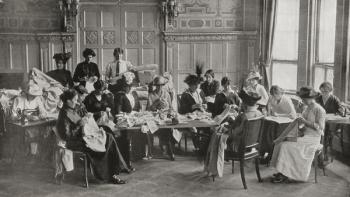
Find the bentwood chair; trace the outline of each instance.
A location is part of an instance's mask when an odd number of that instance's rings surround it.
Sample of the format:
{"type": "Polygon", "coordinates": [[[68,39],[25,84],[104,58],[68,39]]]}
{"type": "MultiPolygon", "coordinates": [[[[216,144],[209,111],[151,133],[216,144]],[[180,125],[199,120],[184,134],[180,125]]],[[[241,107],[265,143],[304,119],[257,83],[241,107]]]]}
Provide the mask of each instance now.
{"type": "Polygon", "coordinates": [[[254,159],[255,161],[255,166],[257,177],[259,182],[263,182],[260,175],[259,165],[259,161],[260,155],[258,150],[259,146],[259,139],[260,133],[263,127],[263,116],[253,119],[245,120],[243,128],[243,132],[237,152],[233,151],[225,151],[225,160],[227,161],[232,160],[232,173],[234,173],[234,162],[239,160],[240,164],[240,172],[243,185],[245,190],[247,187],[245,177],[244,165],[246,161],[254,159]]]}
{"type": "Polygon", "coordinates": [[[321,142],[319,146],[318,146],[314,156],[313,163],[315,172],[314,179],[316,184],[317,182],[317,174],[318,168],[321,168],[323,171],[323,175],[326,176],[325,169],[324,159],[323,157],[324,153],[323,151],[324,143],[324,139],[322,135],[321,140],[321,142]]]}
{"type": "MultiPolygon", "coordinates": [[[[87,188],[89,188],[88,176],[88,172],[89,164],[87,154],[83,152],[79,151],[72,151],[73,153],[73,158],[79,158],[84,164],[84,176],[83,176],[85,184],[84,186],[87,188]]],[[[57,130],[56,127],[52,127],[54,128],[52,129],[54,133],[56,138],[57,144],[55,144],[54,152],[58,151],[60,148],[64,148],[63,147],[58,145],[60,140],[61,142],[62,140],[59,135],[57,130]]],[[[59,184],[61,184],[64,178],[64,171],[61,177],[56,177],[56,182],[59,184]]]]}

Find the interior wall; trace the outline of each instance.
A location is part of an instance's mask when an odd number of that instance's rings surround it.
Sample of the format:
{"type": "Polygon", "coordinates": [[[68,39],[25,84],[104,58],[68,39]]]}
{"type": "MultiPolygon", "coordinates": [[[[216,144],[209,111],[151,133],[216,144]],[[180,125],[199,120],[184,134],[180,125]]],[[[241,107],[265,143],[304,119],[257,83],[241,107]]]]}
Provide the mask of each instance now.
{"type": "Polygon", "coordinates": [[[259,0],[214,0],[210,1],[204,0],[183,0],[179,1],[181,5],[179,16],[171,26],[166,22],[165,38],[166,46],[166,70],[170,72],[174,75],[175,85],[179,93],[183,92],[186,86],[183,81],[186,76],[190,73],[194,73],[196,63],[204,63],[204,71],[210,68],[213,69],[216,74],[215,78],[219,80],[224,76],[228,76],[232,80],[232,84],[239,86],[241,80],[249,70],[251,65],[257,62],[258,56],[258,34],[259,22],[258,18],[259,10],[259,0]]]}

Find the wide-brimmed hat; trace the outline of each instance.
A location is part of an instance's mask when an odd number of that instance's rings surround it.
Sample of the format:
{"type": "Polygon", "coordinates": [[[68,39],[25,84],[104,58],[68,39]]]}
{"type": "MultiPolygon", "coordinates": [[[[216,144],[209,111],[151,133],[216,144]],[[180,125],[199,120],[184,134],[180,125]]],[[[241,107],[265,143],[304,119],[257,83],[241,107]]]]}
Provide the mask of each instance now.
{"type": "Polygon", "coordinates": [[[247,79],[247,80],[254,79],[258,79],[258,80],[262,79],[262,77],[259,72],[253,71],[249,73],[247,79]]]}
{"type": "Polygon", "coordinates": [[[70,59],[71,55],[71,53],[69,52],[67,53],[58,53],[54,54],[53,59],[55,59],[56,63],[57,62],[60,60],[64,61],[62,62],[65,63],[70,59]]]}
{"type": "Polygon", "coordinates": [[[75,86],[74,89],[80,94],[88,94],[88,90],[82,85],[77,85],[79,86],[75,86]]]}
{"type": "Polygon", "coordinates": [[[184,82],[189,85],[198,85],[201,81],[200,77],[199,77],[195,75],[189,75],[185,78],[184,82]]]}
{"type": "Polygon", "coordinates": [[[242,89],[239,93],[239,97],[242,99],[243,103],[244,103],[249,106],[254,106],[257,102],[258,101],[261,99],[261,96],[258,95],[258,93],[252,91],[248,91],[244,89],[242,89]]]}
{"type": "Polygon", "coordinates": [[[160,86],[164,85],[169,81],[167,79],[162,76],[156,76],[153,80],[152,84],[155,86],[160,86]]]}
{"type": "Polygon", "coordinates": [[[301,98],[315,98],[320,95],[311,87],[307,86],[303,87],[301,87],[299,91],[298,90],[297,95],[301,98]]]}
{"type": "Polygon", "coordinates": [[[43,93],[42,90],[37,84],[32,83],[28,85],[25,91],[28,95],[37,96],[42,96],[43,93]]]}

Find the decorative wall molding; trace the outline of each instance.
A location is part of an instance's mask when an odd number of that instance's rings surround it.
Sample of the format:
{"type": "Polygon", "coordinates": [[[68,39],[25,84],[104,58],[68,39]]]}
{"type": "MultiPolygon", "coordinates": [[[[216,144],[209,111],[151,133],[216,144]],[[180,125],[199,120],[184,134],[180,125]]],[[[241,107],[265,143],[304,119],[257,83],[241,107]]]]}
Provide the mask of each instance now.
{"type": "Polygon", "coordinates": [[[0,33],[0,40],[11,41],[36,41],[34,40],[41,41],[57,41],[70,42],[74,42],[75,38],[75,34],[65,33],[0,33]]]}
{"type": "Polygon", "coordinates": [[[206,32],[208,33],[198,32],[193,33],[191,32],[163,32],[165,42],[172,42],[193,41],[211,41],[242,40],[253,40],[257,39],[257,31],[237,31],[235,32],[218,32],[220,33],[212,32],[206,32]]]}

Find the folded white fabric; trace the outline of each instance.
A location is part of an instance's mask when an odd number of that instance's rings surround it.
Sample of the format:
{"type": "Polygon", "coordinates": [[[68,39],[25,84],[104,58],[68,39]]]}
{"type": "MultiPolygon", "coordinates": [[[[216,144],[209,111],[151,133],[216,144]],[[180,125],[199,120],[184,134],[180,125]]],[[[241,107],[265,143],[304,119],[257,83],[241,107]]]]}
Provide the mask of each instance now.
{"type": "Polygon", "coordinates": [[[99,128],[96,122],[93,117],[94,116],[89,115],[83,118],[86,120],[82,120],[87,122],[84,126],[83,130],[84,136],[83,138],[86,143],[86,146],[92,150],[98,152],[104,152],[107,150],[105,149],[106,139],[107,137],[105,131],[101,128],[99,128]]]}

